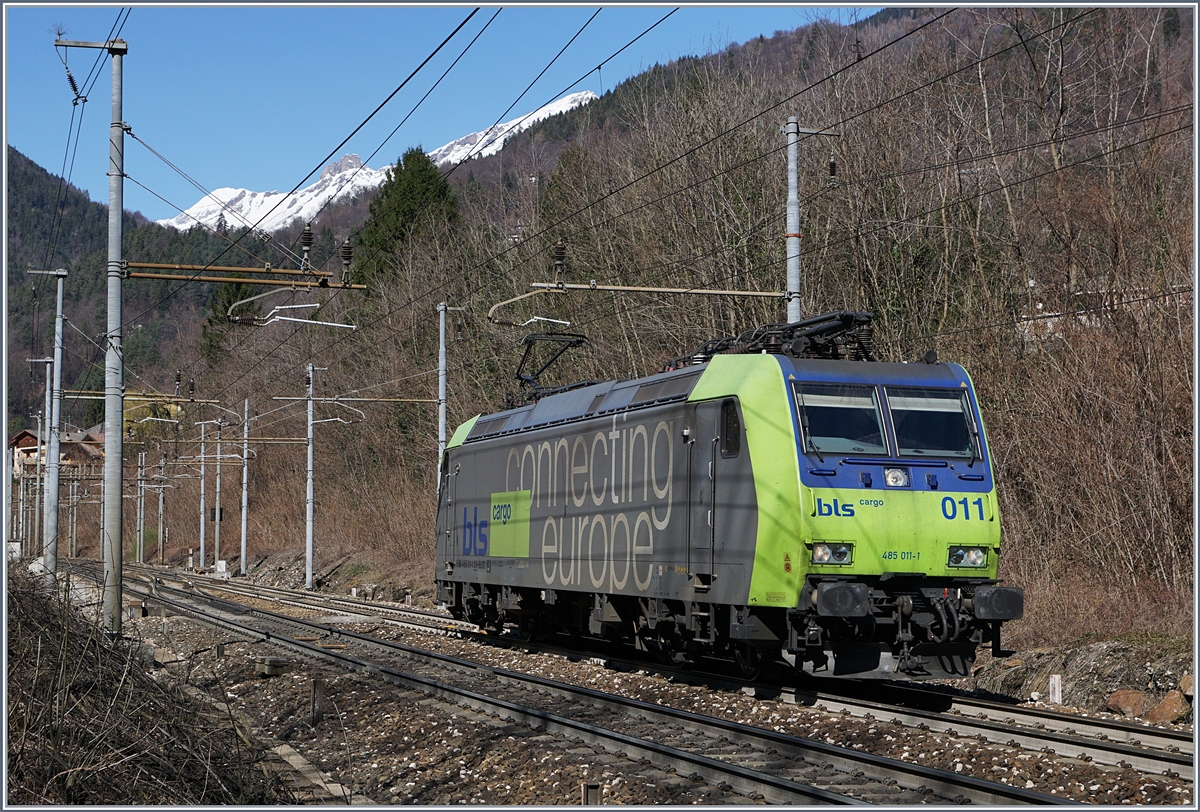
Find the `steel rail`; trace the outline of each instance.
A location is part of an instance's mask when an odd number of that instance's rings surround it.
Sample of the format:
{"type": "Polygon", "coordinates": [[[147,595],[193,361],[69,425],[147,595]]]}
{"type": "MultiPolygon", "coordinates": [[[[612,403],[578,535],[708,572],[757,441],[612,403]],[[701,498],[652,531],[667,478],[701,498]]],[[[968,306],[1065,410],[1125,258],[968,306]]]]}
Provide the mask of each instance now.
{"type": "MultiPolygon", "coordinates": [[[[1035,752],[1051,752],[1057,755],[1114,766],[1127,766],[1148,774],[1172,774],[1194,783],[1195,769],[1191,736],[1186,732],[1156,729],[1118,721],[1093,719],[1036,708],[1025,708],[906,686],[888,688],[927,702],[949,703],[955,713],[917,708],[854,697],[852,684],[851,695],[807,691],[786,687],[776,688],[786,701],[801,705],[818,706],[831,713],[846,713],[860,717],[867,715],[897,724],[958,736],[969,736],[1035,752]],[[1030,721],[1017,723],[1017,718],[1030,721]]],[[[469,634],[477,629],[455,622],[442,627],[392,621],[409,629],[469,634]]],[[[371,603],[330,596],[325,602],[339,602],[358,611],[395,611],[371,603]]],[[[529,645],[523,641],[487,636],[488,643],[529,645]]],[[[302,609],[312,607],[302,602],[286,601],[302,609]]],[[[696,675],[679,673],[679,677],[694,679],[696,675]]],[[[750,686],[728,683],[731,687],[745,689],[750,686]]],[[[442,620],[441,616],[429,614],[430,619],[442,620]]],[[[231,589],[228,585],[213,583],[220,588],[231,589]]],[[[238,592],[251,596],[253,590],[238,592]]],[[[711,678],[704,677],[705,684],[711,684],[711,678]]]]}
{"type": "MultiPolygon", "coordinates": [[[[249,636],[296,651],[304,655],[362,672],[407,689],[418,691],[446,702],[503,718],[557,735],[582,739],[586,743],[636,760],[644,758],[660,768],[669,767],[677,772],[700,771],[745,794],[756,794],[780,803],[866,805],[865,801],[771,775],[550,713],[401,671],[290,637],[259,629],[226,616],[222,616],[161,595],[153,585],[145,591],[148,599],[163,603],[199,622],[227,631],[249,636]]],[[[270,619],[304,626],[321,626],[277,614],[270,619]]],[[[263,610],[250,610],[249,614],[260,615],[263,610]]],[[[208,600],[226,603],[210,596],[208,600]]]]}
{"type": "Polygon", "coordinates": [[[474,624],[457,620],[445,613],[433,612],[391,602],[379,602],[350,597],[314,594],[303,594],[284,588],[256,585],[252,587],[244,586],[213,578],[205,578],[206,588],[217,589],[263,600],[272,600],[284,605],[307,609],[338,607],[349,609],[353,614],[374,617],[391,615],[424,619],[440,625],[435,626],[416,623],[402,624],[416,630],[441,633],[471,631],[477,631],[478,627],[474,624]]]}
{"type": "MultiPolygon", "coordinates": [[[[296,625],[338,640],[346,640],[410,657],[436,661],[469,672],[487,672],[502,681],[550,692],[575,702],[583,700],[588,704],[625,715],[639,716],[658,725],[682,725],[707,732],[718,731],[732,742],[766,751],[773,750],[832,765],[834,769],[853,774],[858,772],[875,781],[895,780],[900,786],[914,790],[930,789],[948,798],[987,804],[1053,804],[1076,803],[1068,799],[914,764],[711,717],[497,668],[332,627],[317,622],[294,618],[261,609],[249,609],[248,613],[273,622],[296,625]]],[[[766,797],[772,797],[764,790],[758,789],[766,797]]]]}
{"type": "MultiPolygon", "coordinates": [[[[1041,730],[1031,726],[1021,727],[1010,719],[1021,712],[1007,707],[1009,721],[917,709],[859,699],[848,699],[828,693],[808,693],[796,691],[796,703],[816,705],[831,713],[846,713],[859,716],[869,713],[879,720],[912,727],[923,727],[931,731],[956,736],[980,736],[989,741],[1033,751],[1050,751],[1061,756],[1089,760],[1108,765],[1124,765],[1149,774],[1161,774],[1168,770],[1189,781],[1194,781],[1194,763],[1190,753],[1174,752],[1164,748],[1151,751],[1125,741],[1115,741],[1079,735],[1077,729],[1086,725],[1074,722],[1074,729],[1041,730]]],[[[1098,733],[1109,731],[1110,726],[1091,723],[1090,728],[1098,733]]],[[[1029,718],[1045,718],[1045,714],[1039,715],[1029,714],[1029,718]]]]}
{"type": "MultiPolygon", "coordinates": [[[[1094,719],[1037,708],[1022,708],[970,697],[962,697],[907,686],[897,690],[917,696],[919,701],[951,702],[950,712],[915,709],[895,704],[849,697],[832,692],[811,692],[781,687],[780,693],[798,705],[821,705],[831,712],[846,712],[860,717],[867,714],[911,727],[924,726],[933,731],[949,734],[977,736],[1034,751],[1044,751],[1049,746],[1058,755],[1089,760],[1108,765],[1126,765],[1147,773],[1161,773],[1168,770],[1189,781],[1194,781],[1193,739],[1187,732],[1158,729],[1118,721],[1094,719]]],[[[361,610],[370,610],[372,603],[331,597],[325,600],[361,610]]],[[[460,624],[452,628],[464,632],[477,631],[476,627],[460,624]]]]}

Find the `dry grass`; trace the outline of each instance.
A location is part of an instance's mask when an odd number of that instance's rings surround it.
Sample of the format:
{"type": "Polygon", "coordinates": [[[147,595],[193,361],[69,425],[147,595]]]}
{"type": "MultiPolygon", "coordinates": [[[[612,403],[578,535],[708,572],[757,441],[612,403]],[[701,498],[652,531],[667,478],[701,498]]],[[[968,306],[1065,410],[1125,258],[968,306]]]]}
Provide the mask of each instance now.
{"type": "Polygon", "coordinates": [[[110,641],[102,631],[18,569],[8,571],[8,671],[7,675],[8,735],[7,804],[171,804],[272,804],[292,801],[286,787],[275,774],[263,771],[261,749],[229,719],[148,676],[136,645],[124,640],[110,641]]]}
{"type": "Polygon", "coordinates": [[[1190,650],[1193,632],[1193,595],[1190,587],[1172,586],[1147,578],[1120,587],[1100,571],[1067,572],[1056,574],[1043,567],[1018,570],[1010,568],[1007,582],[1023,586],[1026,598],[1025,619],[1005,624],[1004,645],[1009,648],[1024,649],[1046,646],[1068,646],[1115,639],[1153,643],[1164,648],[1183,647],[1190,650]]]}

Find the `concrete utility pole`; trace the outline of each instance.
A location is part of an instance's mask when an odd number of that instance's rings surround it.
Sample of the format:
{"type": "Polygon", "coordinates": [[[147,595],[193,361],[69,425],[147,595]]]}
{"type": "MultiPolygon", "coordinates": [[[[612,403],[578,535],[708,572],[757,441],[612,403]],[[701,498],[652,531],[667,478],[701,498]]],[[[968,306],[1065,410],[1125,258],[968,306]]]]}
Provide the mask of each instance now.
{"type": "Polygon", "coordinates": [[[248,408],[248,399],[244,399],[243,430],[241,500],[241,553],[240,558],[241,564],[240,569],[243,576],[247,575],[247,540],[248,518],[248,468],[249,440],[248,423],[249,419],[248,408]]]}
{"type": "MultiPolygon", "coordinates": [[[[440,466],[447,442],[447,357],[446,312],[451,311],[464,311],[463,307],[449,307],[443,302],[436,306],[439,314],[439,354],[438,377],[438,453],[435,470],[440,470],[440,466]]],[[[440,489],[440,475],[438,479],[440,489]]]]}
{"type": "Polygon", "coordinates": [[[801,320],[801,303],[800,298],[801,268],[800,264],[801,244],[800,209],[798,187],[798,134],[833,136],[838,134],[827,130],[815,130],[800,128],[796,117],[789,117],[786,124],[780,129],[787,136],[788,170],[788,193],[786,207],[786,251],[787,273],[786,291],[787,309],[787,322],[792,323],[801,320]]]}
{"type": "Polygon", "coordinates": [[[53,359],[53,386],[51,390],[51,406],[49,418],[49,438],[45,484],[46,502],[43,542],[44,562],[48,584],[52,586],[56,583],[57,567],[57,542],[58,538],[61,430],[63,327],[64,283],[67,272],[64,268],[53,271],[31,271],[31,273],[55,276],[57,280],[56,307],[53,359]]]}
{"type": "Polygon", "coordinates": [[[206,563],[206,526],[207,520],[205,492],[206,472],[205,462],[206,458],[205,427],[208,421],[204,421],[199,424],[201,431],[200,476],[200,529],[199,534],[200,552],[199,565],[196,569],[203,570],[206,563]]]}
{"type": "Polygon", "coordinates": [[[307,454],[306,509],[306,589],[311,591],[314,587],[313,576],[314,530],[314,376],[315,366],[309,362],[307,369],[307,432],[306,436],[307,454]]]}
{"type": "Polygon", "coordinates": [[[136,532],[135,555],[138,564],[144,563],[145,501],[145,452],[139,452],[137,465],[136,494],[136,532]]]}
{"type": "Polygon", "coordinates": [[[446,328],[446,320],[447,304],[443,302],[437,306],[439,317],[438,393],[438,452],[435,470],[440,470],[440,466],[447,442],[447,367],[446,328]]]}
{"type": "Polygon", "coordinates": [[[42,536],[44,524],[44,470],[47,454],[51,404],[52,368],[53,358],[26,359],[34,363],[44,363],[46,371],[46,386],[44,410],[38,416],[38,444],[36,462],[36,476],[34,493],[33,532],[29,539],[31,557],[36,558],[38,554],[38,544],[42,536]]]}
{"type": "Polygon", "coordinates": [[[127,126],[123,121],[123,57],[128,51],[127,42],[117,39],[101,43],[55,40],[56,47],[79,47],[107,50],[112,59],[112,119],[110,127],[108,260],[107,265],[107,318],[105,376],[105,444],[102,534],[104,561],[103,614],[106,631],[114,637],[121,635],[122,611],[122,495],[121,490],[123,455],[122,425],[124,392],[122,342],[122,232],[124,164],[123,160],[124,136],[127,126]]]}
{"type": "Polygon", "coordinates": [[[165,561],[164,522],[165,492],[167,484],[165,472],[165,466],[168,458],[163,454],[160,462],[158,496],[158,514],[157,539],[159,547],[159,564],[163,565],[165,561]]]}
{"type": "Polygon", "coordinates": [[[307,391],[305,397],[272,397],[277,401],[307,401],[307,434],[304,440],[289,438],[261,438],[254,442],[304,442],[307,447],[306,529],[306,588],[310,590],[314,587],[312,568],[313,556],[314,512],[315,501],[314,494],[314,427],[317,423],[332,422],[351,423],[339,417],[320,420],[314,420],[314,406],[315,402],[334,403],[358,413],[360,419],[365,419],[365,414],[359,409],[349,406],[350,402],[371,403],[437,403],[435,399],[387,398],[358,398],[348,397],[314,398],[315,381],[313,373],[327,369],[315,367],[310,362],[306,381],[307,391]]]}
{"type": "Polygon", "coordinates": [[[222,429],[225,421],[221,417],[217,422],[216,461],[216,478],[214,518],[215,527],[214,532],[214,568],[220,567],[219,562],[221,558],[220,540],[221,522],[222,518],[221,514],[222,450],[222,429]]]}
{"type": "Polygon", "coordinates": [[[122,235],[124,163],[123,158],[125,125],[123,121],[123,57],[127,50],[126,42],[117,40],[107,44],[112,61],[112,122],[110,126],[109,207],[109,238],[107,272],[107,321],[105,375],[105,449],[104,560],[105,564],[104,609],[107,630],[115,637],[121,634],[122,612],[122,494],[123,440],[122,431],[124,391],[122,337],[122,235]]]}
{"type": "Polygon", "coordinates": [[[786,210],[786,262],[787,322],[792,323],[800,320],[800,209],[798,195],[798,119],[790,116],[784,129],[787,137],[788,191],[786,210]]]}
{"type": "Polygon", "coordinates": [[[17,473],[18,481],[17,537],[20,547],[21,555],[25,554],[26,536],[27,512],[26,500],[27,492],[24,460],[21,459],[17,473]]]}
{"type": "Polygon", "coordinates": [[[79,495],[79,483],[75,478],[70,483],[70,499],[71,505],[69,523],[69,553],[71,557],[75,557],[77,549],[77,530],[79,495]]]}

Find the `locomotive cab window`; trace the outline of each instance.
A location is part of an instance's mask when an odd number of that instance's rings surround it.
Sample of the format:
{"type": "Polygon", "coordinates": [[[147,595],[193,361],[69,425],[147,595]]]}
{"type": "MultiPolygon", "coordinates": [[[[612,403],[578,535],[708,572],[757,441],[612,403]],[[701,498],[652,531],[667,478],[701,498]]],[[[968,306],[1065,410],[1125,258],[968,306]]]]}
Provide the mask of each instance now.
{"type": "Polygon", "coordinates": [[[804,449],[806,453],[862,454],[883,454],[887,452],[880,407],[875,388],[867,385],[796,383],[794,387],[796,405],[804,437],[804,449]]]}
{"type": "Polygon", "coordinates": [[[735,457],[740,453],[741,439],[741,424],[736,400],[725,400],[722,405],[721,449],[723,457],[735,457]]]}
{"type": "Polygon", "coordinates": [[[903,456],[943,456],[969,458],[981,458],[980,450],[976,447],[969,403],[965,392],[959,390],[905,387],[887,387],[886,392],[894,426],[899,454],[903,456]]]}

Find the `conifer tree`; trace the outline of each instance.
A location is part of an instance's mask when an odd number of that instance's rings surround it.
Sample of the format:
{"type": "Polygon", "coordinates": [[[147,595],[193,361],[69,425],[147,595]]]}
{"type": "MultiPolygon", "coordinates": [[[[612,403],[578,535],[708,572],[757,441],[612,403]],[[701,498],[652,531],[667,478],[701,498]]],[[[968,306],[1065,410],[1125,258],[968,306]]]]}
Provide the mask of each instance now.
{"type": "Polygon", "coordinates": [[[431,159],[417,146],[407,150],[388,174],[369,208],[369,216],[361,234],[360,249],[355,252],[361,259],[360,268],[371,276],[392,277],[400,272],[400,264],[396,257],[397,250],[423,233],[433,234],[454,224],[458,217],[458,199],[431,159]]]}

